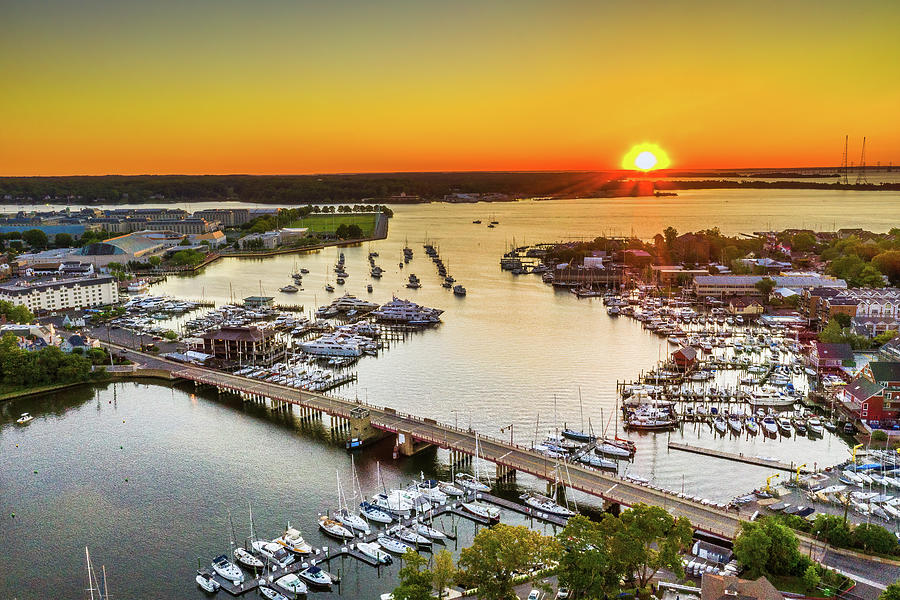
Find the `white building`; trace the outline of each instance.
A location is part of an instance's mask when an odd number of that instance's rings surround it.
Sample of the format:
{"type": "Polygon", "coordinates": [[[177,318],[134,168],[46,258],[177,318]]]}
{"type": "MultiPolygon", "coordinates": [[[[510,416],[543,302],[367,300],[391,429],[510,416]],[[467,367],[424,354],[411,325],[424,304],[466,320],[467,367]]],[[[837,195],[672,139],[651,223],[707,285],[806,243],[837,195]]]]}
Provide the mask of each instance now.
{"type": "Polygon", "coordinates": [[[18,305],[25,305],[31,312],[61,310],[94,307],[116,303],[119,299],[118,284],[115,278],[110,276],[99,276],[29,282],[21,281],[0,286],[0,300],[5,300],[18,305]]]}

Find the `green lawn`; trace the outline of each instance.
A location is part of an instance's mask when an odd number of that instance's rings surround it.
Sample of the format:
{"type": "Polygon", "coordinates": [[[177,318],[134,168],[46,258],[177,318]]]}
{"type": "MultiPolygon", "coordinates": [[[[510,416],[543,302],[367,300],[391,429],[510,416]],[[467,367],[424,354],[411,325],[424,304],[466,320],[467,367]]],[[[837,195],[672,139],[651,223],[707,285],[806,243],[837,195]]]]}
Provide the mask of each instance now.
{"type": "Polygon", "coordinates": [[[40,386],[26,386],[22,387],[12,386],[4,384],[0,384],[0,401],[6,400],[26,395],[48,392],[66,388],[91,382],[88,381],[84,382],[60,383],[40,386]]]}
{"type": "Polygon", "coordinates": [[[376,221],[376,214],[346,214],[336,213],[334,214],[313,214],[293,222],[287,227],[308,228],[311,234],[320,233],[334,233],[340,224],[345,224],[349,225],[356,224],[361,228],[364,237],[369,237],[373,235],[376,221]]]}

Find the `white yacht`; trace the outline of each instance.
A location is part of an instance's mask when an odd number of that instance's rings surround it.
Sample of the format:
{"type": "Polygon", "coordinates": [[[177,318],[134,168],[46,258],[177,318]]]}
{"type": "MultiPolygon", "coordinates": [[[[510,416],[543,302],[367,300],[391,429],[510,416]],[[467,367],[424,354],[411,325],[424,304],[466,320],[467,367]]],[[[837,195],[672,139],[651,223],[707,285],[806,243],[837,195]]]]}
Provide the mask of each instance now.
{"type": "Polygon", "coordinates": [[[274,541],[281,545],[291,552],[296,554],[300,554],[304,555],[312,552],[312,548],[310,544],[304,540],[299,530],[288,525],[286,531],[278,538],[274,541]]]}
{"type": "Polygon", "coordinates": [[[209,575],[200,571],[198,571],[195,581],[205,591],[213,593],[217,592],[220,588],[220,584],[209,575]]]}
{"type": "Polygon", "coordinates": [[[251,543],[252,550],[265,558],[267,562],[272,563],[282,568],[294,562],[295,558],[287,550],[284,546],[279,543],[273,541],[269,542],[262,540],[258,540],[251,543]]]}
{"type": "Polygon", "coordinates": [[[351,513],[347,507],[334,512],[334,519],[342,524],[346,528],[352,531],[359,531],[368,536],[371,532],[367,522],[361,517],[351,513]]]}
{"type": "Polygon", "coordinates": [[[360,504],[360,514],[370,521],[378,523],[386,524],[390,523],[394,520],[391,514],[366,501],[365,501],[360,504]]]}
{"type": "Polygon", "coordinates": [[[500,517],[500,509],[481,502],[477,501],[467,502],[462,504],[464,509],[474,515],[493,522],[499,521],[500,517]]]}
{"type": "Polygon", "coordinates": [[[429,547],[433,542],[429,539],[410,528],[404,527],[400,524],[386,530],[387,534],[395,537],[408,544],[415,546],[422,546],[429,547]]]}
{"type": "Polygon", "coordinates": [[[529,493],[521,495],[521,499],[524,500],[525,504],[539,511],[563,517],[570,517],[575,515],[575,512],[559,504],[550,498],[539,494],[529,493]]]}
{"type": "Polygon", "coordinates": [[[262,595],[269,600],[288,600],[288,598],[272,588],[264,586],[260,586],[259,590],[262,595]]]}
{"type": "Polygon", "coordinates": [[[244,582],[244,575],[240,568],[233,563],[223,553],[212,560],[212,567],[217,574],[226,579],[239,583],[244,582]]]}
{"type": "Polygon", "coordinates": [[[414,549],[412,546],[398,539],[382,534],[377,537],[378,544],[387,551],[402,555],[408,551],[414,549]]]}
{"type": "Polygon", "coordinates": [[[357,545],[357,549],[363,554],[381,564],[387,565],[393,562],[391,555],[384,551],[378,543],[373,542],[369,543],[365,542],[361,542],[357,545]]]}
{"type": "Polygon", "coordinates": [[[30,423],[35,418],[28,413],[22,413],[20,417],[16,421],[17,424],[22,425],[30,423]]]}
{"type": "Polygon", "coordinates": [[[456,473],[455,483],[467,491],[473,492],[482,491],[490,491],[491,488],[477,479],[474,475],[467,473],[456,473]]]}
{"type": "Polygon", "coordinates": [[[240,564],[248,568],[261,570],[265,566],[262,561],[244,548],[238,547],[233,551],[234,559],[240,564]]]}
{"type": "Polygon", "coordinates": [[[299,572],[298,571],[298,576],[310,584],[321,587],[328,587],[332,585],[332,579],[329,574],[321,569],[320,567],[313,565],[299,572]]]}
{"type": "Polygon", "coordinates": [[[434,540],[443,540],[447,538],[447,535],[443,532],[427,525],[423,523],[419,523],[414,529],[421,536],[434,540]]]}
{"type": "Polygon", "coordinates": [[[332,537],[342,540],[354,538],[354,534],[340,523],[326,516],[321,516],[319,519],[319,526],[322,531],[332,537]]]}
{"type": "Polygon", "coordinates": [[[409,300],[402,300],[394,297],[390,302],[386,303],[370,314],[378,320],[388,322],[399,322],[415,324],[432,324],[440,321],[440,315],[444,312],[438,309],[421,306],[409,300]]]}

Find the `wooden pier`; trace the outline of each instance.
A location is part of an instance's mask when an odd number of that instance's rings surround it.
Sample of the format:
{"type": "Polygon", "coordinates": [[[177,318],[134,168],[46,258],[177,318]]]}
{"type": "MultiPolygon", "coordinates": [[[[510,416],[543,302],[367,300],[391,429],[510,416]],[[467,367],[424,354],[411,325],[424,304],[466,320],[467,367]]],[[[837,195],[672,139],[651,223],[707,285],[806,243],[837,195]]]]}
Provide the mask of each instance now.
{"type": "Polygon", "coordinates": [[[792,463],[788,464],[775,460],[769,460],[762,457],[754,456],[745,456],[743,453],[737,454],[668,441],[668,448],[671,450],[678,450],[723,459],[730,460],[747,464],[791,472],[796,472],[796,466],[792,463]]]}

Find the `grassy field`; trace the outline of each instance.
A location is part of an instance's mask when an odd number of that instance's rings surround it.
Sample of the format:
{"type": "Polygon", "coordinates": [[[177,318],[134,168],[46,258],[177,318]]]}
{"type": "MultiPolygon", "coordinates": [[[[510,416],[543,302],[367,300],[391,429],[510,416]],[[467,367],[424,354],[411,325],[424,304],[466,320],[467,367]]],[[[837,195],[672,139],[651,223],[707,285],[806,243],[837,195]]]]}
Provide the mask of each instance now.
{"type": "Polygon", "coordinates": [[[13,398],[42,393],[58,390],[76,386],[92,382],[75,382],[73,383],[67,383],[53,384],[41,386],[30,386],[20,387],[5,385],[0,385],[0,401],[8,400],[13,398]]]}
{"type": "Polygon", "coordinates": [[[337,213],[333,214],[313,214],[293,222],[288,227],[308,228],[312,234],[319,233],[334,233],[338,226],[342,224],[350,225],[355,224],[359,226],[363,233],[363,237],[370,237],[374,231],[376,220],[376,214],[346,214],[337,213]]]}

